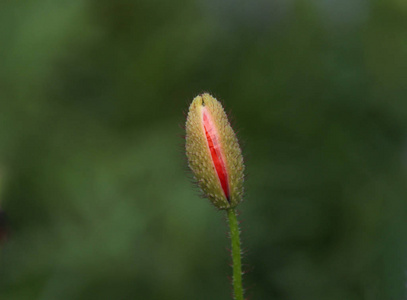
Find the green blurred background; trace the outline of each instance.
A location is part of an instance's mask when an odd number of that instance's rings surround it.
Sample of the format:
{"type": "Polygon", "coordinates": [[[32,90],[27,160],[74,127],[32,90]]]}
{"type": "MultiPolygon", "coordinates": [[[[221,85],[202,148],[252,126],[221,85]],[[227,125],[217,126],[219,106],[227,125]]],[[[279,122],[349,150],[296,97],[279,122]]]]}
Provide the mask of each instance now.
{"type": "Polygon", "coordinates": [[[246,266],[245,285],[250,299],[364,299],[406,299],[407,211],[407,2],[403,0],[317,0],[313,1],[279,0],[244,1],[240,0],[157,0],[125,1],[1,0],[0,10],[0,205],[7,215],[8,238],[2,245],[0,260],[0,300],[51,299],[61,300],[118,299],[231,299],[229,243],[224,215],[199,196],[199,191],[191,184],[183,149],[182,128],[189,103],[199,93],[207,91],[222,101],[234,118],[246,159],[246,200],[239,206],[246,266]]]}

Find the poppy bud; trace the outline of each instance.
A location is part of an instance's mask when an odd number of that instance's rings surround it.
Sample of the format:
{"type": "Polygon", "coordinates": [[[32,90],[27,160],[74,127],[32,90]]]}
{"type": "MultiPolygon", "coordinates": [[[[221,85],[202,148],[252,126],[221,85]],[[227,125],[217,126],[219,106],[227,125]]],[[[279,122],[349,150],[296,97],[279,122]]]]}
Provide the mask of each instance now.
{"type": "Polygon", "coordinates": [[[237,138],[229,122],[222,106],[217,100],[207,93],[205,93],[194,98],[190,106],[186,122],[186,152],[189,166],[193,173],[198,184],[206,196],[218,209],[228,209],[237,206],[242,200],[243,195],[244,167],[243,159],[237,138]]]}

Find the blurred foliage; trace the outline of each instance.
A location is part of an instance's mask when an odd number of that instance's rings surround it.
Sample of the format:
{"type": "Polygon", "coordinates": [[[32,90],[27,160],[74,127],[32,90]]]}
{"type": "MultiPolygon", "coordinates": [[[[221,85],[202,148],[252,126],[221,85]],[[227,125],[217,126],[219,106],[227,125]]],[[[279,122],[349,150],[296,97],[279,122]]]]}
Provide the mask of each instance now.
{"type": "Polygon", "coordinates": [[[184,157],[181,125],[189,102],[200,92],[209,91],[222,100],[227,110],[232,110],[246,156],[247,173],[246,200],[240,207],[248,273],[244,280],[251,299],[365,299],[405,299],[407,240],[407,203],[406,178],[407,156],[407,4],[404,0],[286,1],[147,0],[87,1],[39,0],[14,1],[4,0],[0,2],[0,203],[7,216],[8,239],[3,245],[0,260],[0,299],[10,300],[25,299],[230,299],[227,228],[223,215],[199,197],[189,181],[184,157]]]}

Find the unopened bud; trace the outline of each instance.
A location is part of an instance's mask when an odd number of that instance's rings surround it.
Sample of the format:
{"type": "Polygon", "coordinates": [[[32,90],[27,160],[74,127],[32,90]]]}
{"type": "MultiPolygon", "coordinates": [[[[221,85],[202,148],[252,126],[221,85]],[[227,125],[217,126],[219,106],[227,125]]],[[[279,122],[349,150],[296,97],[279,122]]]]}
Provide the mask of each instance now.
{"type": "Polygon", "coordinates": [[[189,108],[186,124],[186,151],[189,167],[193,172],[197,182],[207,198],[219,209],[226,209],[236,207],[243,199],[244,166],[242,154],[237,138],[229,122],[222,106],[218,101],[209,94],[205,93],[194,98],[189,108]]]}

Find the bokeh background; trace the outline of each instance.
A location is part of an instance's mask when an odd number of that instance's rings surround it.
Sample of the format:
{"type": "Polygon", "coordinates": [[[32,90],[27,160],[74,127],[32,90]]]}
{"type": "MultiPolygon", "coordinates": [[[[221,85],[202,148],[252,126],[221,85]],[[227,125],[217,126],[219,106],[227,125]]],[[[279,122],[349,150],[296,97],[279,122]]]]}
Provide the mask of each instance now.
{"type": "Polygon", "coordinates": [[[6,216],[0,223],[7,232],[7,239],[2,239],[0,259],[0,300],[207,299],[231,299],[229,243],[224,215],[199,196],[199,191],[191,183],[184,156],[183,125],[189,102],[199,93],[207,91],[223,101],[226,110],[230,110],[244,150],[247,173],[245,202],[239,206],[246,268],[245,283],[249,299],[309,299],[346,300],[406,299],[407,211],[407,2],[403,0],[271,0],[250,1],[236,0],[115,0],[66,1],[62,0],[1,0],[0,10],[0,205],[6,216]]]}

